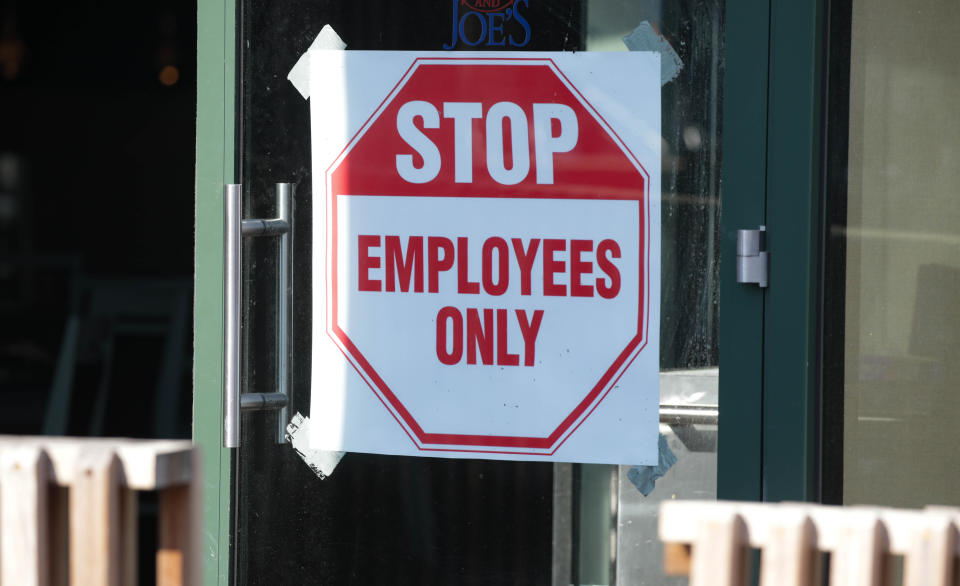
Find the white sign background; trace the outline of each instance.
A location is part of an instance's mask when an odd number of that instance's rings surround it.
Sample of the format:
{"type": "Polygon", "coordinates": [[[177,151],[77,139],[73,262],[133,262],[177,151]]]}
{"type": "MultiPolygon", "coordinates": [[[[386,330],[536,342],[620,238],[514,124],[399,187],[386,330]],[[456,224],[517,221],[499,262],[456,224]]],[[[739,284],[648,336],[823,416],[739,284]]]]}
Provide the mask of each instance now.
{"type": "MultiPolygon", "coordinates": [[[[440,274],[440,295],[404,293],[405,310],[398,312],[383,293],[358,292],[357,234],[397,234],[406,248],[407,236],[468,237],[471,244],[469,278],[480,282],[480,246],[490,236],[594,240],[612,238],[622,246],[622,259],[638,258],[637,201],[526,199],[498,200],[493,208],[487,198],[391,197],[387,194],[341,197],[337,217],[339,324],[424,429],[432,433],[546,437],[574,409],[636,332],[639,273],[635,264],[618,262],[623,290],[613,299],[541,296],[542,253],[535,260],[532,296],[518,295],[519,269],[511,257],[509,290],[503,296],[456,295],[456,268],[440,274]],[[544,310],[533,368],[476,364],[444,365],[438,361],[435,344],[437,308],[447,305],[463,308],[509,308],[510,352],[525,355],[514,309],[544,310]],[[559,382],[583,391],[559,396],[553,391],[559,382]],[[436,401],[437,393],[447,393],[447,400],[436,401]],[[472,369],[471,377],[463,378],[463,369],[472,369]]],[[[647,343],[599,404],[568,432],[559,447],[510,454],[496,448],[419,445],[328,334],[328,225],[326,171],[381,104],[417,57],[453,57],[450,53],[310,51],[313,196],[313,299],[311,449],[428,456],[629,464],[657,464],[659,391],[660,219],[660,111],[659,56],[653,53],[495,53],[496,57],[549,58],[609,124],[649,174],[647,210],[650,251],[646,279],[647,343]]],[[[370,269],[369,278],[384,279],[383,260],[379,269],[370,269]]],[[[456,58],[491,57],[490,53],[457,53],[456,58]]],[[[557,273],[555,282],[569,285],[569,272],[557,273]]],[[[555,255],[569,265],[569,250],[555,255]]],[[[604,276],[596,269],[584,281],[604,276]]],[[[383,257],[383,246],[372,251],[383,257]]]]}

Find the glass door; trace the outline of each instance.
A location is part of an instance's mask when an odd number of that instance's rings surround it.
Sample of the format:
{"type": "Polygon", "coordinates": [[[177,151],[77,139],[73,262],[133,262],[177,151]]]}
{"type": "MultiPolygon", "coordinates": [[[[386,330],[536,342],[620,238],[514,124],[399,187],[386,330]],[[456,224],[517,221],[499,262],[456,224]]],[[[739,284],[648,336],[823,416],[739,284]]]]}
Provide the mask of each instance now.
{"type": "MultiPolygon", "coordinates": [[[[255,412],[243,416],[236,472],[236,578],[241,585],[286,580],[306,574],[318,583],[596,583],[658,583],[660,552],[654,537],[657,505],[662,499],[715,497],[719,246],[720,121],[723,5],[709,2],[587,2],[515,2],[500,45],[475,17],[451,27],[458,3],[407,5],[384,2],[314,4],[245,2],[240,6],[239,174],[245,190],[245,217],[274,217],[273,183],[295,183],[293,246],[293,318],[290,415],[310,411],[310,305],[311,219],[309,106],[286,79],[286,73],[324,25],[331,25],[351,50],[384,49],[429,50],[452,49],[515,49],[546,51],[601,51],[652,48],[650,42],[668,43],[677,54],[676,77],[663,86],[663,295],[661,337],[664,459],[677,461],[660,481],[652,468],[484,461],[346,454],[331,476],[321,481],[289,445],[277,444],[275,414],[255,412]]],[[[251,276],[276,271],[275,242],[255,240],[248,243],[244,337],[244,392],[268,392],[274,383],[276,287],[271,279],[251,276]]]]}
{"type": "MultiPolygon", "coordinates": [[[[735,350],[724,355],[738,368],[725,375],[731,413],[730,446],[747,446],[726,470],[759,479],[761,462],[749,450],[758,449],[760,420],[747,397],[758,396],[763,292],[733,283],[734,267],[720,265],[721,249],[728,260],[737,229],[755,227],[763,221],[764,186],[752,183],[758,168],[744,163],[765,146],[763,124],[756,124],[754,104],[765,107],[766,84],[752,74],[766,70],[767,14],[736,2],[687,1],[521,1],[497,3],[512,6],[513,22],[505,24],[502,46],[481,19],[452,20],[461,3],[313,2],[274,3],[210,1],[201,3],[201,39],[208,39],[208,52],[201,46],[201,71],[214,72],[222,60],[223,78],[202,79],[198,136],[197,351],[195,435],[208,449],[206,519],[210,546],[206,578],[209,583],[369,583],[666,584],[656,532],[656,506],[664,499],[716,497],[718,472],[717,451],[721,340],[735,350]],[[214,190],[224,183],[243,183],[245,217],[275,217],[275,183],[294,183],[291,277],[290,400],[287,417],[310,412],[311,221],[309,105],[286,79],[287,74],[324,25],[330,25],[351,49],[580,51],[661,50],[673,69],[664,68],[662,143],[661,467],[642,467],[461,460],[346,454],[329,477],[321,479],[287,443],[277,443],[277,412],[244,413],[239,450],[220,449],[216,303],[219,243],[214,190]],[[723,181],[739,189],[724,192],[724,224],[721,230],[721,142],[728,147],[723,181]],[[719,330],[721,281],[732,322],[740,326],[719,330]],[[220,152],[204,150],[204,136],[218,135],[227,146],[220,152]],[[759,63],[742,56],[759,48],[759,63]],[[202,28],[220,20],[224,31],[202,28]]],[[[271,392],[276,382],[277,243],[266,239],[247,239],[245,246],[242,391],[271,392]]],[[[743,492],[727,488],[727,496],[759,498],[759,481],[743,492]]]]}

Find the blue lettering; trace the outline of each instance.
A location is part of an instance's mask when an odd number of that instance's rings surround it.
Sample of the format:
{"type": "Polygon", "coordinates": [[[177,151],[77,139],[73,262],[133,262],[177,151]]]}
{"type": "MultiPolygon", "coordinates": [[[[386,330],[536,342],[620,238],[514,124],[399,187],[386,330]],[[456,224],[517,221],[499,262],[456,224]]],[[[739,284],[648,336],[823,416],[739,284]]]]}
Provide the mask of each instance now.
{"type": "Polygon", "coordinates": [[[489,32],[488,45],[493,46],[503,46],[507,43],[505,37],[503,34],[503,29],[504,13],[488,13],[489,23],[489,32]],[[499,32],[499,36],[495,34],[499,32]]]}
{"type": "Polygon", "coordinates": [[[457,32],[458,34],[458,8],[459,0],[452,0],[453,7],[452,12],[453,12],[452,25],[452,38],[450,43],[442,46],[444,50],[450,50],[455,47],[458,39],[457,32]]]}
{"type": "Polygon", "coordinates": [[[461,40],[467,45],[472,47],[480,44],[485,39],[487,32],[487,26],[486,19],[481,14],[471,11],[466,13],[461,17],[459,25],[459,31],[461,40]],[[468,17],[474,16],[480,25],[480,34],[476,41],[472,42],[468,39],[465,30],[465,25],[468,17]]]}
{"type": "MultiPolygon", "coordinates": [[[[509,38],[510,45],[514,47],[524,47],[530,42],[531,36],[531,29],[529,23],[519,12],[519,7],[521,4],[528,9],[529,5],[529,0],[516,0],[512,13],[513,19],[524,29],[525,35],[522,42],[516,42],[512,33],[509,38]]],[[[510,16],[508,10],[508,18],[510,16]]]]}
{"type": "MultiPolygon", "coordinates": [[[[452,5],[451,38],[450,42],[442,45],[444,50],[452,50],[461,42],[470,47],[475,47],[485,42],[487,46],[505,46],[509,43],[510,47],[523,47],[529,44],[532,34],[531,27],[528,20],[518,11],[520,4],[529,9],[529,0],[515,0],[512,7],[506,9],[502,12],[481,12],[470,10],[462,14],[458,10],[463,0],[451,0],[452,5]],[[468,38],[468,29],[472,31],[479,27],[479,33],[475,39],[468,38]],[[519,26],[523,31],[523,37],[519,42],[515,34],[519,26]],[[505,31],[505,23],[517,23],[509,27],[511,31],[508,35],[505,31]],[[468,21],[472,17],[476,22],[476,26],[468,21]]],[[[491,7],[493,0],[483,0],[477,5],[491,7]]],[[[496,1],[498,5],[502,2],[496,1]]]]}

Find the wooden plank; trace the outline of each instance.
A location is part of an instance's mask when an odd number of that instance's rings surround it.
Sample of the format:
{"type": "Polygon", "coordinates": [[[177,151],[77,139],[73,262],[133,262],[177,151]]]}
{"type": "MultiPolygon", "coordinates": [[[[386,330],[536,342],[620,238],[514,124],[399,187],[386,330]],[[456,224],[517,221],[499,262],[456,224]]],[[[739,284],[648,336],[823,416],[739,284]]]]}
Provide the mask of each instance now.
{"type": "Polygon", "coordinates": [[[184,486],[166,488],[160,492],[159,522],[159,546],[156,557],[157,586],[180,586],[184,585],[185,567],[185,553],[189,539],[187,535],[189,523],[187,518],[188,512],[189,488],[184,486]]]}
{"type": "Polygon", "coordinates": [[[121,578],[120,548],[121,517],[120,478],[121,468],[119,459],[111,451],[97,450],[81,452],[77,459],[73,485],[70,490],[70,582],[72,586],[119,586],[121,578]]]}
{"type": "Polygon", "coordinates": [[[49,460],[42,449],[35,447],[22,447],[3,451],[0,455],[0,541],[0,584],[22,586],[49,586],[49,564],[48,505],[47,501],[50,467],[49,460]]]}
{"type": "Polygon", "coordinates": [[[103,451],[114,452],[120,460],[124,482],[127,487],[137,490],[157,490],[169,486],[188,483],[192,475],[192,462],[193,444],[187,440],[155,440],[112,438],[90,438],[23,436],[0,436],[0,452],[10,448],[25,447],[44,447],[51,461],[54,482],[61,486],[72,486],[76,469],[75,464],[82,452],[103,451]]]}
{"type": "Polygon", "coordinates": [[[747,532],[743,518],[732,509],[726,512],[702,517],[697,524],[697,537],[693,544],[690,586],[741,586],[746,578],[747,544],[747,532]]]}
{"type": "Polygon", "coordinates": [[[762,550],[760,586],[812,586],[818,559],[816,544],[816,531],[812,521],[803,509],[787,509],[771,510],[771,518],[767,533],[767,541],[762,550]]]}
{"type": "MultiPolygon", "coordinates": [[[[877,507],[817,505],[794,503],[780,503],[776,505],[765,503],[717,501],[667,501],[661,504],[659,519],[659,535],[663,542],[692,543],[696,537],[697,525],[686,522],[691,507],[700,514],[710,514],[715,511],[727,510],[731,507],[742,516],[749,529],[750,547],[761,548],[769,540],[767,535],[771,506],[786,506],[803,509],[809,516],[818,530],[818,546],[821,551],[832,551],[840,545],[840,528],[846,521],[845,515],[853,513],[869,513],[875,515],[889,530],[887,534],[887,549],[892,554],[907,555],[910,549],[910,531],[902,531],[900,527],[912,527],[920,511],[877,507]]],[[[952,516],[954,523],[960,526],[960,508],[932,507],[924,510],[952,516]]],[[[958,543],[958,554],[960,554],[960,543],[958,543]]]]}
{"type": "Polygon", "coordinates": [[[919,518],[911,533],[911,547],[905,558],[903,586],[953,586],[952,577],[958,537],[957,530],[950,516],[928,512],[919,518]]]}
{"type": "MultiPolygon", "coordinates": [[[[955,526],[960,530],[960,508],[954,507],[948,507],[940,505],[930,505],[924,508],[924,512],[930,512],[948,516],[952,519],[955,526]]],[[[957,574],[955,580],[956,584],[960,585],[960,563],[958,563],[955,572],[957,574]]],[[[960,539],[958,539],[957,544],[956,555],[960,556],[960,539]]]]}
{"type": "Polygon", "coordinates": [[[691,569],[691,548],[688,544],[674,543],[664,543],[664,565],[663,563],[664,574],[668,576],[689,576],[691,569]]]}
{"type": "Polygon", "coordinates": [[[830,584],[849,586],[881,586],[883,582],[883,559],[886,553],[886,532],[877,515],[869,511],[855,511],[847,511],[847,516],[834,534],[837,544],[831,557],[830,584]]]}
{"type": "Polygon", "coordinates": [[[739,515],[750,529],[748,536],[750,547],[761,548],[766,541],[768,505],[760,503],[729,501],[681,501],[671,500],[661,503],[658,522],[660,539],[665,542],[685,543],[692,544],[696,540],[698,531],[698,520],[703,517],[734,512],[739,515]]]}
{"type": "MultiPolygon", "coordinates": [[[[199,555],[202,508],[202,483],[198,477],[191,484],[167,488],[160,492],[159,522],[159,545],[156,558],[156,582],[158,586],[200,585],[201,560],[199,555]]],[[[201,470],[199,451],[194,456],[194,470],[201,470]]]]}
{"type": "Polygon", "coordinates": [[[139,583],[138,578],[138,499],[137,492],[126,488],[120,488],[121,504],[120,508],[121,546],[121,556],[120,560],[121,568],[121,583],[128,586],[135,586],[139,583]]]}

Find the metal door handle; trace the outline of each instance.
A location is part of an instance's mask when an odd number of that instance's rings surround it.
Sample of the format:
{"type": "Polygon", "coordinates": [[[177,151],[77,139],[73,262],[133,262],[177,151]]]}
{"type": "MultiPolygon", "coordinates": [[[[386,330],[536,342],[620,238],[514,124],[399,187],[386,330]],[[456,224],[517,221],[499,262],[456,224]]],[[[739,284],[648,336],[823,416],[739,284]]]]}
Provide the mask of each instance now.
{"type": "Polygon", "coordinates": [[[661,404],[659,408],[659,419],[660,423],[675,425],[713,424],[714,425],[718,424],[719,409],[717,405],[675,405],[661,404]]]}
{"type": "Polygon", "coordinates": [[[285,442],[285,430],[289,400],[289,379],[290,269],[291,183],[277,183],[276,188],[278,217],[271,219],[241,219],[242,186],[238,184],[225,185],[225,218],[224,235],[225,240],[224,293],[224,353],[223,422],[223,446],[229,448],[240,447],[240,411],[278,410],[277,443],[285,442]],[[276,391],[268,393],[240,393],[240,324],[242,256],[242,237],[279,236],[277,285],[278,289],[277,324],[277,372],[276,391]]]}
{"type": "Polygon", "coordinates": [[[227,184],[225,188],[225,224],[224,228],[225,248],[224,285],[224,343],[223,446],[229,448],[239,447],[239,386],[240,350],[240,312],[241,234],[241,184],[227,184]]]}

